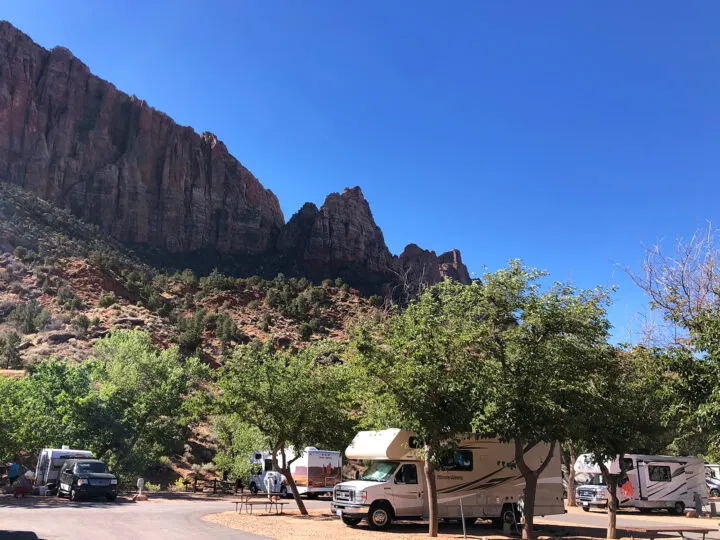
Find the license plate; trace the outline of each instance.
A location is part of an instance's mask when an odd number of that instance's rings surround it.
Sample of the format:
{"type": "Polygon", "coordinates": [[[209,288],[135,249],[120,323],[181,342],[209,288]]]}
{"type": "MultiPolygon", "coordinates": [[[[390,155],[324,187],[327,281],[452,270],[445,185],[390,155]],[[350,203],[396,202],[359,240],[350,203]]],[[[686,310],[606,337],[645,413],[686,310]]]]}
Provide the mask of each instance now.
{"type": "Polygon", "coordinates": [[[589,503],[587,502],[583,502],[582,504],[584,507],[588,507],[589,505],[589,503]]]}
{"type": "Polygon", "coordinates": [[[340,517],[342,517],[342,511],[341,509],[337,509],[336,511],[336,515],[340,517]]]}

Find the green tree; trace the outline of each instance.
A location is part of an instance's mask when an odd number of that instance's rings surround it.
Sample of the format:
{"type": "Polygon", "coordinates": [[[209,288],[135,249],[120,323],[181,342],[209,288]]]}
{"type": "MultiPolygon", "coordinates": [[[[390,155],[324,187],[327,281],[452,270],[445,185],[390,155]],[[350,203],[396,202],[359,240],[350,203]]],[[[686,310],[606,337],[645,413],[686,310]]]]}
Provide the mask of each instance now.
{"type": "Polygon", "coordinates": [[[211,419],[211,428],[218,447],[214,462],[217,470],[227,472],[235,478],[249,478],[250,472],[250,457],[253,451],[264,448],[266,444],[266,439],[256,426],[249,425],[237,413],[215,415],[211,419]]]}
{"type": "Polygon", "coordinates": [[[606,317],[607,294],[602,290],[583,291],[564,284],[556,283],[546,291],[541,288],[542,272],[524,267],[519,261],[512,261],[509,267],[484,276],[481,284],[475,283],[468,288],[473,296],[471,316],[474,320],[474,341],[478,358],[484,367],[474,386],[487,388],[487,394],[476,410],[474,425],[476,433],[514,443],[516,465],[525,480],[524,501],[525,525],[522,538],[532,538],[533,519],[538,478],[551,462],[559,442],[574,438],[573,429],[579,421],[578,415],[586,401],[587,375],[602,369],[607,352],[607,339],[610,325],[606,317]],[[541,443],[549,443],[549,451],[537,467],[526,461],[525,449],[541,443]]]}
{"type": "Polygon", "coordinates": [[[104,431],[104,443],[97,447],[98,455],[108,455],[112,464],[125,470],[140,472],[167,452],[181,444],[189,422],[197,413],[197,399],[202,399],[201,383],[209,377],[209,369],[193,357],[181,358],[177,347],[160,350],[152,344],[149,334],[139,331],[119,331],[96,343],[94,351],[95,359],[93,377],[99,398],[107,411],[109,420],[104,431]]]}
{"type": "Polygon", "coordinates": [[[472,353],[472,329],[467,311],[471,297],[469,287],[448,280],[427,290],[403,311],[396,311],[380,327],[364,326],[357,333],[353,341],[350,365],[356,382],[357,406],[365,417],[365,423],[380,428],[394,426],[412,431],[424,446],[425,472],[429,505],[429,535],[435,537],[438,533],[438,508],[435,469],[447,447],[457,435],[469,432],[473,415],[472,403],[483,389],[482,385],[470,386],[477,381],[479,365],[472,353]]]}
{"type": "Polygon", "coordinates": [[[343,386],[342,370],[340,366],[318,362],[318,349],[310,348],[295,354],[285,350],[275,350],[271,342],[265,344],[255,341],[248,345],[236,347],[232,356],[220,370],[218,381],[221,411],[236,414],[261,432],[268,447],[272,450],[273,460],[286,479],[301,513],[305,515],[307,511],[299,494],[290,470],[290,464],[302,454],[298,450],[310,445],[336,447],[348,442],[348,413],[344,408],[340,397],[343,386]],[[291,446],[295,451],[295,458],[289,458],[288,451],[291,446]]]}
{"type": "Polygon", "coordinates": [[[14,323],[19,330],[25,334],[34,333],[44,329],[50,320],[50,316],[46,310],[35,299],[30,301],[18,304],[9,315],[9,320],[14,323]]]}
{"type": "Polygon", "coordinates": [[[20,343],[20,338],[16,332],[5,332],[0,335],[0,358],[2,361],[5,368],[10,369],[18,368],[22,366],[21,358],[17,347],[20,343]]]}
{"type": "Polygon", "coordinates": [[[662,447],[664,432],[662,425],[663,405],[662,397],[663,379],[656,376],[657,368],[644,354],[635,352],[612,351],[606,358],[603,369],[587,375],[588,400],[583,410],[582,421],[577,424],[579,442],[591,450],[596,462],[607,480],[608,497],[608,516],[607,539],[617,538],[617,510],[619,506],[617,488],[625,477],[625,454],[637,449],[643,448],[652,453],[662,447]],[[608,467],[608,463],[617,460],[617,467],[608,467]]]}

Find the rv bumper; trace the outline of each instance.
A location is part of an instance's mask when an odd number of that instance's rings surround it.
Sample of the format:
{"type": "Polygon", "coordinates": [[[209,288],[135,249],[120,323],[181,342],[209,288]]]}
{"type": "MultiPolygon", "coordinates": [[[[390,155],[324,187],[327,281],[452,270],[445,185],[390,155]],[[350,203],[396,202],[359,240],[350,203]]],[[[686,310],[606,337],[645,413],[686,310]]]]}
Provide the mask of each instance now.
{"type": "Polygon", "coordinates": [[[366,505],[352,504],[331,502],[331,510],[335,515],[341,516],[345,515],[360,518],[367,516],[369,507],[366,505]]]}

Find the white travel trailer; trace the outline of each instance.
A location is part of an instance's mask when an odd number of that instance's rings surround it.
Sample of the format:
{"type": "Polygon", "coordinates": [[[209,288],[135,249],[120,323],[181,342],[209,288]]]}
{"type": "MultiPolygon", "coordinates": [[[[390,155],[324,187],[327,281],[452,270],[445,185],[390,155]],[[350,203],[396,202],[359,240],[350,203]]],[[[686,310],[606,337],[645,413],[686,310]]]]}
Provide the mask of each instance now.
{"type": "MultiPolygon", "coordinates": [[[[306,447],[301,456],[290,465],[290,470],[299,493],[310,498],[326,493],[331,493],[335,485],[341,481],[342,468],[341,453],[336,451],[320,450],[314,447],[306,447]]],[[[269,486],[272,493],[277,493],[284,496],[289,495],[290,489],[282,475],[273,469],[271,453],[266,451],[254,451],[251,460],[252,468],[249,488],[252,492],[267,491],[269,486]]],[[[295,453],[291,450],[285,453],[288,460],[293,459],[295,453]]]]}
{"type": "MultiPolygon", "coordinates": [[[[415,437],[410,432],[397,429],[387,429],[382,431],[363,431],[358,433],[346,451],[346,458],[371,461],[369,466],[359,480],[344,482],[335,487],[331,509],[349,526],[357,525],[362,519],[367,519],[371,529],[382,530],[389,528],[394,518],[419,519],[428,517],[428,501],[423,462],[420,457],[415,437]]],[[[435,474],[438,496],[439,518],[465,519],[471,524],[478,518],[490,519],[499,524],[504,521],[512,523],[519,520],[519,502],[522,497],[525,484],[521,474],[514,465],[514,444],[468,437],[458,442],[453,454],[435,474]]],[[[536,498],[535,515],[564,514],[560,456],[557,450],[551,461],[539,478],[536,498]]],[[[530,467],[537,468],[547,456],[549,445],[540,444],[526,449],[525,458],[530,467]]]]}
{"type": "Polygon", "coordinates": [[[65,445],[62,449],[53,449],[47,448],[42,450],[38,458],[35,476],[35,486],[47,486],[50,490],[54,489],[57,485],[60,470],[62,466],[68,459],[84,458],[93,458],[92,451],[84,450],[71,449],[65,445]]]}
{"type": "MultiPolygon", "coordinates": [[[[705,465],[702,459],[694,457],[682,457],[636,454],[625,454],[624,459],[624,467],[627,477],[616,489],[620,507],[637,507],[642,513],[658,509],[666,509],[672,513],[682,514],[687,507],[694,507],[696,498],[700,499],[703,505],[707,503],[707,487],[705,481],[705,465]]],[[[595,507],[606,507],[608,495],[607,487],[599,466],[595,464],[591,454],[583,454],[576,459],[575,473],[587,475],[588,483],[576,487],[577,502],[586,512],[595,507]]],[[[606,463],[609,472],[614,474],[621,472],[617,457],[613,462],[606,463]]]]}

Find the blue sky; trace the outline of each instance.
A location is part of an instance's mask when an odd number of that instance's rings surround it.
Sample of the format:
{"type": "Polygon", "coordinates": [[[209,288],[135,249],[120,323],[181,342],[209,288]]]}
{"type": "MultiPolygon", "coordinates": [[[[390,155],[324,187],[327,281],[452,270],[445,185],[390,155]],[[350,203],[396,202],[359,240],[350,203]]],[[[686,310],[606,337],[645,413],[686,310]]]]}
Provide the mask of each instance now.
{"type": "Polygon", "coordinates": [[[438,252],[459,247],[471,271],[500,268],[509,258],[520,258],[578,286],[618,285],[611,314],[617,340],[626,340],[636,312],[645,310],[646,300],[615,265],[640,266],[643,244],[667,244],[718,218],[720,154],[720,41],[717,37],[720,3],[709,1],[451,1],[218,1],[207,3],[184,1],[107,2],[25,0],[3,3],[1,14],[44,46],[65,45],[97,74],[198,131],[213,130],[241,162],[278,195],[287,220],[306,200],[321,204],[327,193],[360,184],[394,254],[411,241],[438,252]]]}

